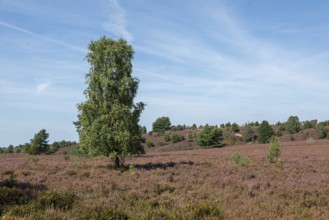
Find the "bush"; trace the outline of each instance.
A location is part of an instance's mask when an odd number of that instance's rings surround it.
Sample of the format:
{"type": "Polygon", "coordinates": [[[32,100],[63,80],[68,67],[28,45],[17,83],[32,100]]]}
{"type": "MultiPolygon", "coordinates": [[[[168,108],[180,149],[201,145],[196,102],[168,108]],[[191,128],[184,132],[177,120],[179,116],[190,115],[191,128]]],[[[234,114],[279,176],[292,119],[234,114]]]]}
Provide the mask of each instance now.
{"type": "Polygon", "coordinates": [[[148,140],[147,139],[146,143],[149,148],[154,147],[155,147],[154,143],[148,140]]]}
{"type": "Polygon", "coordinates": [[[185,140],[184,136],[176,134],[175,132],[173,135],[172,133],[171,139],[173,143],[175,143],[185,140]]]}
{"type": "Polygon", "coordinates": [[[15,216],[25,217],[30,215],[33,214],[38,214],[42,216],[44,216],[45,211],[48,209],[54,209],[62,211],[66,211],[72,209],[74,203],[76,199],[77,198],[75,194],[70,192],[65,192],[49,191],[47,192],[36,199],[32,200],[28,203],[23,205],[17,206],[15,206],[9,211],[10,215],[15,216]]]}
{"type": "Polygon", "coordinates": [[[157,145],[162,146],[166,146],[167,144],[167,142],[161,141],[157,143],[159,144],[157,145]]]}
{"type": "Polygon", "coordinates": [[[240,131],[239,125],[237,123],[233,123],[230,128],[231,131],[236,133],[240,131]]]}
{"type": "Polygon", "coordinates": [[[251,125],[246,125],[248,126],[245,126],[242,132],[242,138],[244,142],[249,142],[254,141],[255,137],[255,133],[251,125]]]}
{"type": "Polygon", "coordinates": [[[196,142],[201,146],[213,146],[217,147],[221,146],[221,142],[223,138],[222,139],[222,134],[221,130],[214,126],[212,126],[206,125],[199,134],[196,138],[196,142]]]}
{"type": "Polygon", "coordinates": [[[286,121],[286,130],[289,131],[290,134],[294,134],[299,132],[300,130],[300,124],[298,116],[291,116],[288,119],[287,123],[286,121]]]}
{"type": "Polygon", "coordinates": [[[272,128],[268,122],[264,120],[260,125],[257,130],[258,134],[258,139],[259,143],[268,143],[271,137],[273,136],[274,132],[272,128]]]}
{"type": "Polygon", "coordinates": [[[198,204],[188,205],[185,209],[185,213],[188,213],[188,216],[186,216],[186,219],[192,219],[196,220],[207,219],[216,219],[220,220],[224,219],[224,214],[222,210],[220,209],[218,205],[214,205],[206,203],[200,203],[202,204],[198,204]]]}
{"type": "Polygon", "coordinates": [[[236,152],[235,151],[232,155],[232,159],[235,163],[240,165],[243,166],[248,166],[252,161],[250,157],[246,156],[241,156],[240,153],[236,152]]]}
{"type": "Polygon", "coordinates": [[[48,140],[49,134],[45,131],[47,130],[43,129],[36,134],[35,134],[33,139],[31,140],[31,144],[29,148],[29,154],[36,155],[43,153],[47,153],[49,150],[48,140]]]}
{"type": "Polygon", "coordinates": [[[171,139],[170,135],[166,134],[164,137],[164,141],[167,142],[171,141],[171,139]]]}
{"type": "Polygon", "coordinates": [[[37,162],[39,161],[39,158],[35,155],[30,155],[29,158],[30,161],[37,162]]]}
{"type": "Polygon", "coordinates": [[[129,217],[124,211],[124,209],[116,208],[117,207],[112,207],[108,206],[110,207],[102,207],[92,208],[88,208],[81,213],[80,214],[78,217],[78,219],[87,220],[91,219],[98,220],[127,220],[130,218],[129,217]]]}
{"type": "Polygon", "coordinates": [[[270,148],[268,153],[267,158],[270,163],[275,163],[279,162],[281,151],[281,144],[277,137],[272,137],[270,143],[270,148]]]}
{"type": "Polygon", "coordinates": [[[317,132],[317,136],[319,139],[323,139],[327,137],[328,130],[327,129],[324,125],[320,125],[317,127],[316,134],[317,132]]]}
{"type": "Polygon", "coordinates": [[[152,131],[155,132],[162,133],[168,130],[170,130],[171,123],[169,117],[161,117],[157,119],[155,120],[157,121],[153,122],[152,127],[152,131]]]}

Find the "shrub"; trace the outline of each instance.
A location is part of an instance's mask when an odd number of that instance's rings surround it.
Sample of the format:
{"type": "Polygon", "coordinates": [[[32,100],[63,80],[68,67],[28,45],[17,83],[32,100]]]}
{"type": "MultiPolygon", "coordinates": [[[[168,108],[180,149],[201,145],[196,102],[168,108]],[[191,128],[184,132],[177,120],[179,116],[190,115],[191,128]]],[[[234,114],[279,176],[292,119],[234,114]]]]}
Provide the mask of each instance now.
{"type": "Polygon", "coordinates": [[[171,139],[170,135],[166,134],[164,137],[164,141],[167,142],[171,141],[171,139]]]}
{"type": "Polygon", "coordinates": [[[147,139],[146,143],[149,148],[154,147],[155,147],[154,143],[148,140],[147,139]]]}
{"type": "Polygon", "coordinates": [[[66,192],[48,191],[50,192],[46,192],[45,194],[38,198],[37,203],[36,205],[38,209],[42,209],[44,210],[51,207],[52,208],[62,210],[68,210],[72,208],[73,206],[74,201],[76,200],[76,196],[74,193],[70,192],[66,192]]]}
{"type": "Polygon", "coordinates": [[[264,120],[260,125],[257,130],[258,134],[258,139],[259,143],[268,143],[271,137],[273,136],[274,132],[272,128],[268,122],[264,120]]]}
{"type": "Polygon", "coordinates": [[[170,130],[171,123],[169,117],[159,117],[161,118],[157,118],[155,122],[153,122],[152,127],[152,131],[155,132],[162,133],[168,130],[170,130]]]}
{"type": "Polygon", "coordinates": [[[242,132],[242,138],[244,142],[247,142],[254,141],[255,135],[255,133],[251,125],[246,125],[248,126],[245,126],[242,132]]]}
{"type": "Polygon", "coordinates": [[[279,161],[281,152],[281,144],[277,137],[272,137],[270,142],[270,146],[269,151],[267,157],[268,161],[271,163],[277,163],[279,161]]]}
{"type": "Polygon", "coordinates": [[[216,219],[220,220],[224,219],[224,214],[222,210],[220,209],[218,205],[214,205],[206,203],[200,203],[202,204],[198,204],[188,205],[185,209],[185,213],[188,213],[189,216],[185,216],[188,217],[185,219],[193,219],[197,220],[206,219],[216,219]]]}
{"type": "Polygon", "coordinates": [[[29,158],[30,161],[37,162],[39,161],[39,158],[35,155],[30,155],[29,158]]]}
{"type": "Polygon", "coordinates": [[[116,207],[112,207],[108,206],[110,207],[103,207],[89,208],[85,209],[82,213],[79,214],[78,219],[87,220],[91,219],[98,220],[127,220],[130,218],[129,217],[124,211],[124,209],[121,209],[116,207]]]}
{"type": "Polygon", "coordinates": [[[196,138],[196,142],[201,146],[214,146],[218,147],[221,146],[221,142],[223,138],[222,139],[222,134],[221,130],[213,126],[206,125],[199,134],[196,138]]]}
{"type": "Polygon", "coordinates": [[[230,128],[231,131],[236,133],[237,132],[241,131],[240,130],[239,125],[237,123],[233,123],[230,128]]]}
{"type": "Polygon", "coordinates": [[[224,144],[230,146],[230,145],[234,145],[234,144],[236,140],[236,139],[233,135],[229,135],[225,137],[223,141],[224,144]]]}
{"type": "Polygon", "coordinates": [[[300,124],[298,116],[291,116],[288,119],[287,123],[286,121],[286,130],[289,131],[290,134],[294,134],[299,132],[300,130],[300,124]]]}
{"type": "Polygon", "coordinates": [[[173,143],[175,143],[185,140],[184,136],[176,134],[175,132],[173,135],[172,133],[171,139],[173,143]]]}
{"type": "Polygon", "coordinates": [[[159,147],[160,146],[164,146],[167,145],[167,142],[162,141],[158,142],[159,147]]]}
{"type": "Polygon", "coordinates": [[[54,209],[62,211],[66,211],[72,209],[74,203],[76,199],[77,198],[75,194],[70,192],[65,192],[49,191],[35,199],[26,204],[18,206],[14,206],[10,211],[10,215],[15,216],[25,217],[30,215],[32,214],[36,214],[42,216],[44,216],[45,210],[50,209],[54,209]]]}
{"type": "Polygon", "coordinates": [[[327,135],[328,131],[324,125],[320,125],[317,127],[317,131],[316,129],[317,136],[319,139],[323,139],[327,137],[327,135]]]}
{"type": "Polygon", "coordinates": [[[250,157],[246,156],[241,156],[240,153],[236,152],[235,151],[232,155],[232,159],[235,163],[240,165],[243,166],[248,166],[252,161],[250,157]]]}
{"type": "Polygon", "coordinates": [[[31,144],[29,148],[29,154],[36,155],[43,153],[47,153],[49,149],[48,140],[49,134],[45,131],[47,130],[43,129],[38,132],[38,133],[33,136],[35,137],[31,140],[31,144]]]}

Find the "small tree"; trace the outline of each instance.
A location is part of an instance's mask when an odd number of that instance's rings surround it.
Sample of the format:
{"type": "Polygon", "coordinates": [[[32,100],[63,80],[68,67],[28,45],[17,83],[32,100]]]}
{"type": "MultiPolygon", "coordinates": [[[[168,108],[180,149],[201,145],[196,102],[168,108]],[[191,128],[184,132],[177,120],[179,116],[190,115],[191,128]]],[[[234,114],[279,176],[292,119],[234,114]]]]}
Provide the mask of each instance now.
{"type": "Polygon", "coordinates": [[[274,133],[273,129],[268,122],[264,120],[259,126],[257,130],[258,135],[258,139],[259,143],[268,143],[271,137],[272,137],[274,133]]]}
{"type": "Polygon", "coordinates": [[[8,153],[14,153],[14,146],[13,145],[9,145],[8,149],[8,153]]]}
{"type": "Polygon", "coordinates": [[[176,134],[178,133],[173,133],[171,137],[171,141],[174,143],[175,143],[185,140],[185,137],[181,135],[176,134]]]}
{"type": "Polygon", "coordinates": [[[31,141],[31,143],[29,149],[29,154],[36,155],[43,153],[47,153],[49,149],[48,140],[49,134],[45,131],[47,130],[43,129],[38,132],[38,133],[34,135],[34,137],[31,141]]]}
{"type": "Polygon", "coordinates": [[[159,117],[161,118],[157,118],[155,122],[153,122],[152,126],[152,130],[153,132],[157,132],[162,133],[168,130],[170,130],[171,126],[171,123],[169,117],[159,117]]]}
{"type": "Polygon", "coordinates": [[[298,116],[291,116],[288,119],[287,123],[286,121],[286,130],[289,131],[290,134],[294,134],[299,132],[300,130],[300,124],[298,116]]]}
{"type": "Polygon", "coordinates": [[[230,128],[232,132],[239,132],[240,130],[239,125],[237,123],[233,123],[231,126],[231,128],[230,128]]]}
{"type": "Polygon", "coordinates": [[[221,130],[213,126],[206,125],[199,134],[196,138],[196,142],[201,146],[213,146],[217,147],[221,146],[221,142],[223,138],[222,139],[222,134],[221,130]]]}
{"type": "Polygon", "coordinates": [[[243,130],[242,133],[242,137],[243,141],[247,142],[254,141],[255,135],[255,133],[251,125],[246,125],[243,130]]]}
{"type": "Polygon", "coordinates": [[[318,125],[316,130],[317,136],[319,139],[323,139],[327,137],[328,130],[327,129],[324,125],[318,125]]]}
{"type": "Polygon", "coordinates": [[[80,140],[79,147],[82,152],[91,155],[104,155],[109,157],[112,161],[115,167],[122,166],[124,162],[124,158],[130,155],[136,155],[144,153],[142,142],[142,130],[138,123],[145,104],[141,102],[134,104],[134,99],[137,94],[139,79],[132,77],[132,61],[134,54],[133,48],[123,39],[115,40],[103,37],[97,41],[93,41],[88,45],[89,52],[86,57],[87,60],[91,66],[89,72],[86,76],[87,87],[84,93],[86,96],[86,101],[78,105],[78,121],[74,123],[76,125],[80,140]]]}
{"type": "Polygon", "coordinates": [[[267,158],[270,163],[277,163],[279,161],[281,153],[281,144],[278,138],[274,136],[273,136],[270,141],[270,146],[267,158]]]}

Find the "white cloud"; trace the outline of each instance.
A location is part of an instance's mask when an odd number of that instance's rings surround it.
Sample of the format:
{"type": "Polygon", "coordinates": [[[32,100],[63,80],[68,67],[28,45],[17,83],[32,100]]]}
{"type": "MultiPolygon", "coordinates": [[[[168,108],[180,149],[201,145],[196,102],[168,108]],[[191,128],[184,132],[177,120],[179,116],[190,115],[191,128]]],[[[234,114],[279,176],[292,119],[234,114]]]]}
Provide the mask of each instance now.
{"type": "Polygon", "coordinates": [[[128,42],[132,42],[133,38],[132,34],[127,30],[127,26],[124,9],[121,7],[117,0],[109,0],[106,2],[106,6],[108,9],[108,20],[102,24],[103,28],[116,36],[125,38],[128,42]]]}
{"type": "Polygon", "coordinates": [[[63,46],[70,49],[86,54],[87,52],[87,50],[85,49],[71,44],[61,41],[47,37],[34,33],[26,29],[10,24],[6,22],[0,21],[0,25],[26,34],[32,36],[36,38],[41,39],[50,43],[52,43],[63,46]]]}
{"type": "Polygon", "coordinates": [[[42,93],[48,89],[48,87],[49,87],[54,83],[50,82],[41,82],[43,83],[38,83],[36,87],[36,93],[38,96],[42,94],[42,93]]]}

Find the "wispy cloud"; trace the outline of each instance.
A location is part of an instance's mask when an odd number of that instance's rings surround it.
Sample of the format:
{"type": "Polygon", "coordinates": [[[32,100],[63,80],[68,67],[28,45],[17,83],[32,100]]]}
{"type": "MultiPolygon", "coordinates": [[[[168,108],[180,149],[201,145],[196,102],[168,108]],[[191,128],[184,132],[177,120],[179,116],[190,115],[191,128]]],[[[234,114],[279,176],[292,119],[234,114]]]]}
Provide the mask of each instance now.
{"type": "Polygon", "coordinates": [[[125,16],[125,12],[123,8],[120,5],[117,0],[108,0],[106,1],[106,5],[108,8],[108,20],[102,24],[103,28],[113,34],[119,37],[124,37],[128,42],[132,42],[133,38],[132,34],[127,30],[127,24],[125,16]]]}
{"type": "MultiPolygon", "coordinates": [[[[199,112],[207,110],[214,120],[222,118],[215,113],[224,109],[223,113],[224,117],[242,122],[255,119],[260,120],[264,117],[273,122],[286,117],[290,114],[304,114],[305,110],[313,108],[314,98],[320,100],[325,98],[322,92],[326,90],[326,80],[329,80],[328,76],[324,75],[323,67],[327,65],[321,60],[328,55],[322,53],[310,54],[302,47],[296,49],[256,35],[223,4],[210,7],[200,7],[195,11],[198,15],[203,14],[200,18],[201,25],[196,24],[192,27],[170,25],[166,26],[150,26],[151,31],[146,31],[142,39],[138,39],[139,44],[135,47],[137,52],[148,58],[148,62],[136,62],[136,72],[141,75],[144,93],[141,95],[154,106],[148,107],[159,114],[165,114],[175,107],[175,119],[179,120],[183,118],[196,118],[202,120],[210,117],[201,116],[199,112]],[[204,34],[189,35],[195,26],[200,27],[198,31],[204,34]]],[[[159,18],[148,18],[153,21],[159,18]]]]}
{"type": "Polygon", "coordinates": [[[63,46],[69,49],[70,49],[86,54],[87,52],[87,50],[78,46],[73,45],[65,42],[54,39],[40,35],[23,28],[10,24],[6,22],[0,21],[0,25],[7,28],[21,32],[39,39],[43,40],[47,42],[52,43],[63,46]]]}
{"type": "Polygon", "coordinates": [[[53,82],[40,82],[42,83],[38,83],[36,87],[36,92],[38,96],[42,94],[45,90],[53,84],[53,82]]]}

